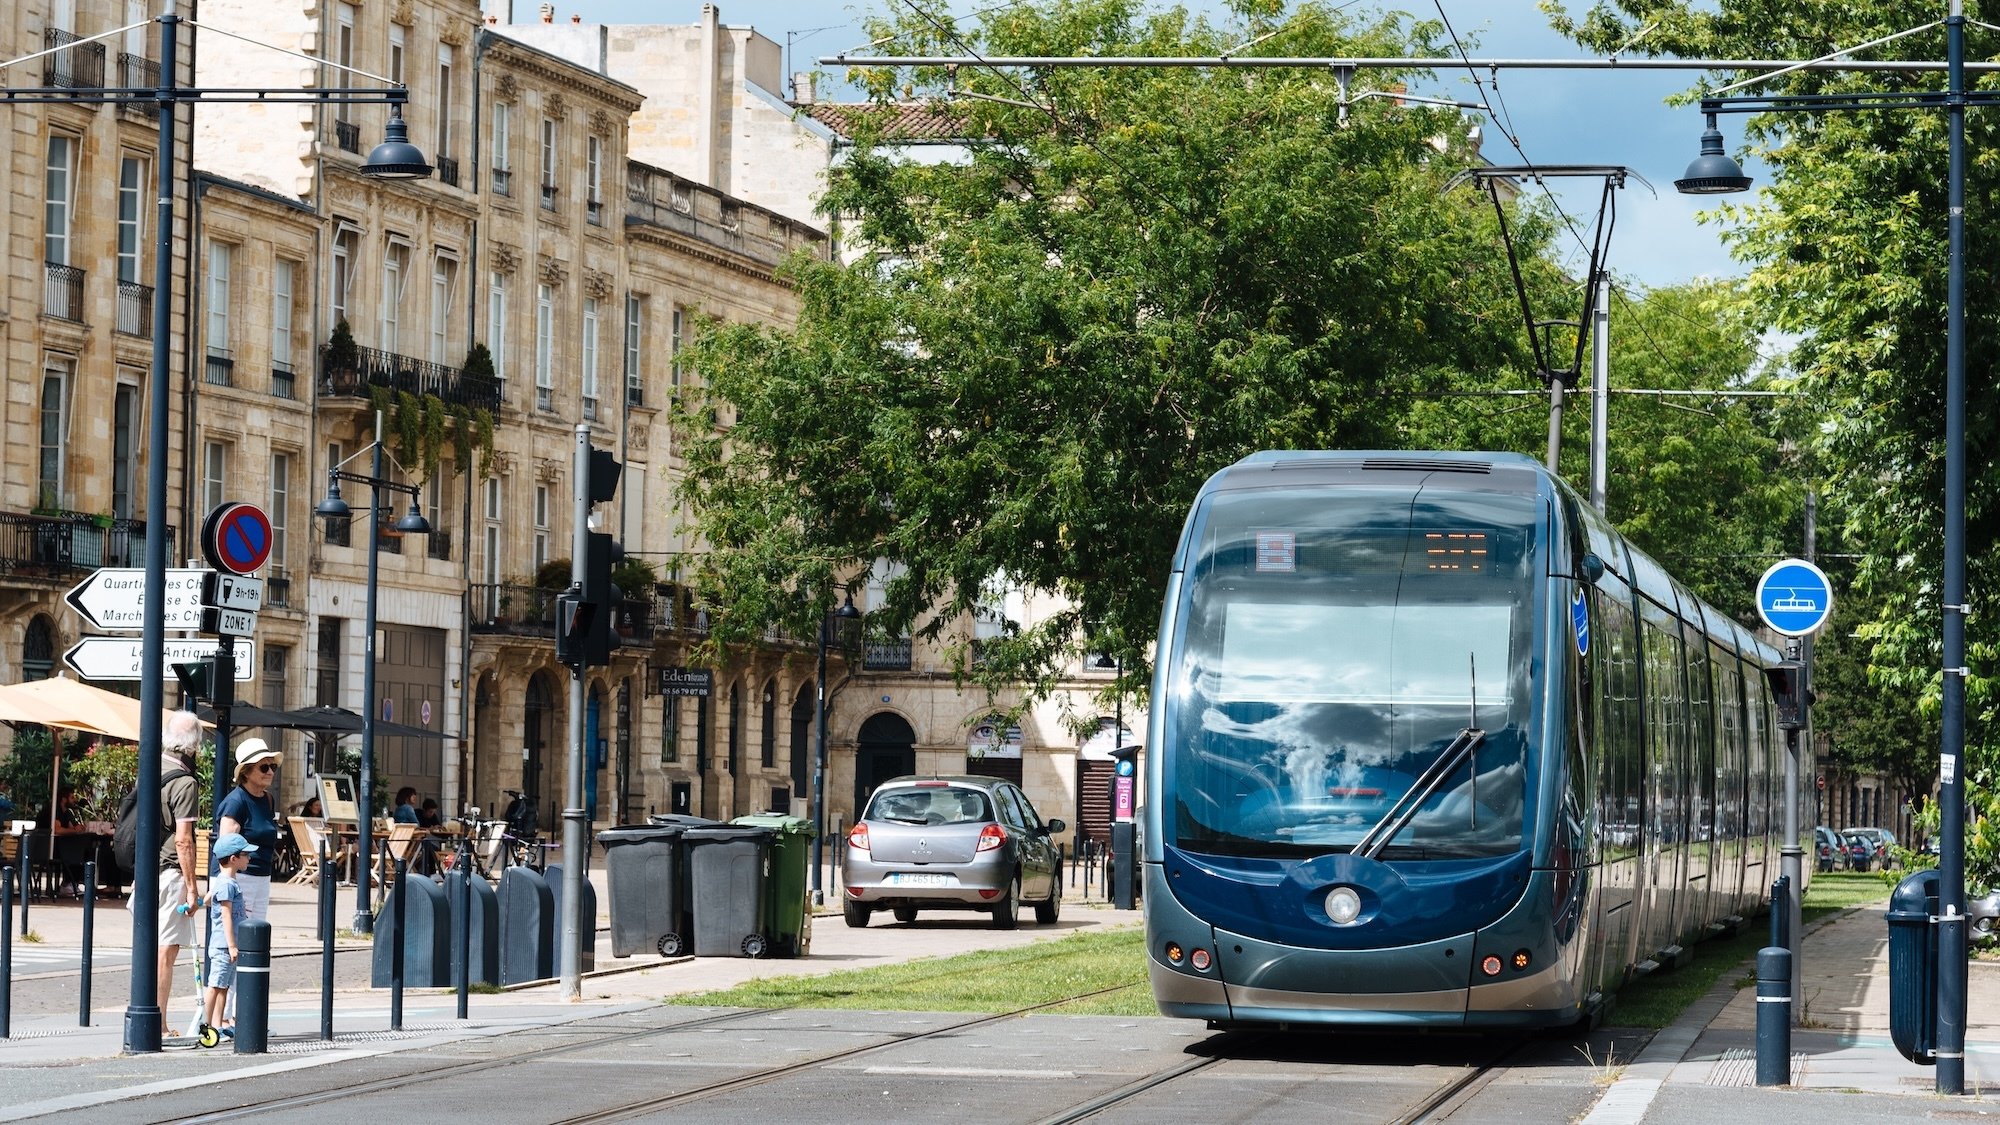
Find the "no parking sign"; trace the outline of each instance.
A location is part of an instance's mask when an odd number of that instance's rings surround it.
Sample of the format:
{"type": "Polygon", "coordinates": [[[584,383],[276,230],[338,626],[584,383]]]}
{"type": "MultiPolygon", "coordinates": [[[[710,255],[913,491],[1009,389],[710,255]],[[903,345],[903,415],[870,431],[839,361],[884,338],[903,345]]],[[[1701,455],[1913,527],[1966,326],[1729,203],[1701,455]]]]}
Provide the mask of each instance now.
{"type": "Polygon", "coordinates": [[[201,544],[205,558],[213,567],[243,576],[253,575],[268,560],[273,544],[272,526],[267,515],[255,505],[241,502],[221,503],[208,514],[201,531],[201,544]]]}

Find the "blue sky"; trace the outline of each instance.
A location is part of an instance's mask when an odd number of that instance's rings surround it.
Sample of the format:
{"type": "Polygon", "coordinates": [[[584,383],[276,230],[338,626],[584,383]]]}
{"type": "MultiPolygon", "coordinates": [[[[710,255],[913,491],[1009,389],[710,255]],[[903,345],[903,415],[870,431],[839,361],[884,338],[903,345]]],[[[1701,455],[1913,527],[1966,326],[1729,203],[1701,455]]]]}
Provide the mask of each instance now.
{"type": "MultiPolygon", "coordinates": [[[[1494,164],[1623,164],[1652,185],[1651,190],[1634,178],[1621,194],[1608,264],[1620,278],[1648,286],[1675,284],[1700,276],[1734,276],[1745,271],[1728,257],[1715,224],[1698,225],[1695,214],[1713,202],[1677,194],[1671,185],[1696,153],[1702,122],[1694,107],[1668,108],[1665,98],[1692,85],[1695,72],[1578,72],[1515,70],[1500,73],[1498,101],[1475,90],[1465,71],[1444,69],[1413,92],[1491,103],[1506,113],[1485,124],[1485,154],[1494,164]],[[1519,141],[1519,153],[1505,139],[1509,131],[1519,141]]],[[[782,45],[791,33],[791,71],[811,69],[815,60],[862,44],[857,15],[903,2],[845,3],[805,0],[718,0],[722,21],[735,25],[747,24],[782,45]]],[[[1443,10],[1474,57],[1572,58],[1581,53],[1550,31],[1532,0],[1442,0],[1443,10]]],[[[695,23],[701,10],[696,0],[557,0],[558,21],[577,13],[587,22],[695,23]]],[[[1595,220],[1600,188],[1595,181],[1574,180],[1550,185],[1586,239],[1595,220]]],[[[965,15],[992,0],[915,0],[965,15]]],[[[1413,0],[1390,4],[1359,4],[1435,17],[1436,7],[1413,0]]],[[[514,0],[517,19],[533,19],[536,0],[514,0]]],[[[1570,241],[1571,265],[1581,272],[1584,253],[1570,241]]],[[[1730,145],[1740,143],[1740,131],[1724,130],[1730,145]]],[[[1587,0],[1569,0],[1573,12],[1587,7],[1587,0]]],[[[1191,7],[1212,9],[1215,3],[1189,0],[1191,7]]]]}

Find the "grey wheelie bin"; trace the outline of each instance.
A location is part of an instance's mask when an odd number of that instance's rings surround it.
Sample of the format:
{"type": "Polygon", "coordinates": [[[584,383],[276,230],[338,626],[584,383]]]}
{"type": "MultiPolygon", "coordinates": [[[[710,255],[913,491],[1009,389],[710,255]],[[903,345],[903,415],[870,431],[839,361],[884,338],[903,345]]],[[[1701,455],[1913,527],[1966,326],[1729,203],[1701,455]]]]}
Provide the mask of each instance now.
{"type": "Polygon", "coordinates": [[[681,839],[685,826],[669,824],[612,828],[597,834],[605,850],[609,886],[612,956],[624,959],[636,952],[654,952],[667,957],[686,953],[691,933],[687,915],[686,858],[681,839]]]}
{"type": "Polygon", "coordinates": [[[766,925],[771,941],[772,953],[779,957],[800,957],[809,953],[811,916],[808,900],[808,880],[811,841],[816,833],[811,820],[777,813],[767,813],[736,817],[730,824],[766,828],[772,832],[766,887],[766,925]]]}
{"type": "Polygon", "coordinates": [[[765,881],[772,830],[760,827],[719,825],[687,828],[680,835],[688,856],[688,891],[693,910],[694,953],[698,956],[727,956],[764,957],[771,949],[765,914],[765,881]]]}

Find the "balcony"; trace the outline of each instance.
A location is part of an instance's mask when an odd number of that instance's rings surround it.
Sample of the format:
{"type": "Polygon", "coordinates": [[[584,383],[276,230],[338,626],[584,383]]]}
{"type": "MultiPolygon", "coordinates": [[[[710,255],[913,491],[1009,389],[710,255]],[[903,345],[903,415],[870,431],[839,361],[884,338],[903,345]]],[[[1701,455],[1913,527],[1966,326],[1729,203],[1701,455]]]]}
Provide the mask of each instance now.
{"type": "Polygon", "coordinates": [[[86,274],[84,270],[61,263],[47,262],[45,266],[44,313],[49,316],[77,323],[83,323],[82,313],[84,282],[86,274]]]}
{"type": "Polygon", "coordinates": [[[511,197],[511,170],[504,168],[495,168],[490,171],[492,191],[497,195],[505,197],[511,197]]]}
{"type": "MultiPolygon", "coordinates": [[[[44,516],[0,511],[0,573],[28,577],[45,577],[67,582],[103,566],[135,567],[144,565],[146,521],[121,520],[75,512],[62,511],[44,516]]],[[[166,530],[168,555],[175,553],[172,528],[166,530]]]]}
{"type": "Polygon", "coordinates": [[[297,399],[295,373],[290,362],[273,361],[271,381],[271,392],[274,397],[291,400],[297,399]]]}
{"type": "Polygon", "coordinates": [[[290,607],[291,579],[285,568],[277,566],[271,566],[265,580],[264,604],[268,607],[285,608],[290,607]]]}
{"type": "Polygon", "coordinates": [[[204,368],[204,382],[211,385],[222,386],[233,386],[233,359],[228,349],[211,347],[207,350],[204,368]]]}
{"type": "Polygon", "coordinates": [[[908,671],[912,669],[913,655],[913,645],[909,639],[896,641],[869,642],[864,647],[863,669],[871,671],[908,671]]]}
{"type": "Polygon", "coordinates": [[[101,89],[103,85],[106,52],[102,42],[79,43],[80,37],[69,31],[53,27],[44,29],[43,50],[54,52],[44,58],[43,85],[73,89],[101,89]]]}
{"type": "Polygon", "coordinates": [[[541,205],[544,210],[554,211],[556,207],[557,187],[552,183],[543,183],[541,187],[541,205]]]}
{"type": "Polygon", "coordinates": [[[558,591],[532,586],[508,584],[473,584],[470,628],[475,632],[499,632],[553,637],[555,629],[555,614],[558,591]]]}
{"type": "MultiPolygon", "coordinates": [[[[131,89],[156,89],[159,84],[159,64],[141,55],[120,51],[117,60],[120,87],[131,89]]],[[[157,107],[153,101],[134,98],[120,102],[121,110],[134,113],[142,117],[153,117],[157,107]]]]}
{"type": "Polygon", "coordinates": [[[642,224],[669,230],[773,267],[789,254],[802,249],[818,260],[827,257],[828,240],[824,234],[761,208],[741,204],[715,189],[686,180],[666,170],[629,161],[626,183],[624,221],[628,224],[642,224]]]}
{"type": "Polygon", "coordinates": [[[352,370],[334,370],[327,364],[327,347],[321,345],[320,382],[322,396],[355,398],[367,402],[370,388],[378,386],[419,395],[432,395],[449,404],[493,410],[499,407],[500,387],[498,380],[464,378],[458,369],[372,348],[357,348],[358,360],[352,370]]]}
{"type": "Polygon", "coordinates": [[[593,225],[602,225],[604,208],[602,200],[597,198],[587,200],[586,209],[587,222],[593,225]]]}
{"type": "Polygon", "coordinates": [[[121,280],[118,284],[118,294],[116,316],[116,331],[122,334],[143,337],[151,336],[153,318],[154,290],[152,286],[121,280]]]}
{"type": "Polygon", "coordinates": [[[459,186],[460,180],[460,164],[458,159],[449,157],[438,157],[436,163],[436,173],[439,180],[447,185],[455,187],[459,186]]]}
{"type": "Polygon", "coordinates": [[[343,151],[359,154],[360,146],[360,132],[358,124],[350,122],[336,120],[334,124],[337,145],[343,151]]]}

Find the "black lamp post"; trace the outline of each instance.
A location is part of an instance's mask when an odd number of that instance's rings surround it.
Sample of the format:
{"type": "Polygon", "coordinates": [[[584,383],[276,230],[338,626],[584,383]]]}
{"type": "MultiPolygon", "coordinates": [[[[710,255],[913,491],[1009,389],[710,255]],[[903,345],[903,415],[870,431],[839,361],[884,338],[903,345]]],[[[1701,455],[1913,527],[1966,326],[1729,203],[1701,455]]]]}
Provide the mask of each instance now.
{"type": "MultiPolygon", "coordinates": [[[[1952,0],[1946,21],[1946,93],[1875,93],[1707,98],[1700,105],[1708,120],[1700,154],[1676,186],[1682,193],[1709,194],[1744,191],[1751,181],[1724,152],[1714,116],[1719,113],[1864,110],[1898,108],[1945,109],[1948,123],[1947,308],[1946,383],[1941,746],[1940,768],[1941,836],[1937,922],[1939,969],[1937,994],[1936,1091],[1943,1094],[1963,1094],[1967,996],[1963,776],[1966,583],[1965,504],[1965,357],[1964,324],[1965,255],[1964,210],[1965,164],[1964,117],[1966,106],[2000,106],[2000,93],[1966,90],[1962,0],[1952,0]]],[[[1794,826],[1788,827],[1787,858],[1794,861],[1799,847],[1794,826]]]]}
{"type": "MultiPolygon", "coordinates": [[[[385,514],[380,495],[383,489],[410,496],[410,509],[394,525],[399,533],[429,535],[431,527],[418,509],[419,487],[383,478],[382,415],[376,414],[376,436],[370,447],[373,454],[372,476],[353,473],[335,466],[328,469],[329,491],[317,506],[314,514],[330,521],[351,518],[351,508],[340,495],[340,481],[367,485],[371,488],[364,632],[362,732],[357,819],[357,902],[352,927],[358,933],[372,933],[373,921],[370,881],[372,850],[372,804],[375,714],[377,604],[380,525],[385,514]]],[[[392,141],[378,147],[378,152],[396,142],[392,141]]]]}
{"type": "MultiPolygon", "coordinates": [[[[162,0],[159,86],[82,89],[63,86],[0,88],[0,102],[38,104],[152,103],[158,123],[155,279],[147,445],[148,455],[140,682],[141,724],[137,790],[146,794],[159,789],[164,693],[165,601],[168,419],[174,180],[178,105],[200,102],[287,103],[315,105],[385,103],[393,107],[388,141],[374,150],[360,172],[392,179],[428,176],[430,168],[401,130],[400,107],[409,98],[405,86],[306,88],[179,87],[177,0],[162,0]]],[[[155,853],[144,848],[134,876],[132,963],[123,1045],[128,1054],[160,1051],[164,1013],[158,1008],[158,867],[155,853]]],[[[142,840],[160,833],[158,802],[139,801],[136,830],[142,840]]],[[[82,39],[69,48],[122,35],[129,29],[121,27],[82,39]]],[[[362,78],[374,77],[318,58],[312,61],[362,78]]],[[[215,768],[223,769],[219,746],[215,768]]]]}
{"type": "Polygon", "coordinates": [[[843,622],[858,619],[862,613],[855,607],[850,590],[844,592],[843,604],[830,615],[821,615],[818,639],[815,712],[815,741],[812,792],[812,815],[814,830],[811,845],[810,889],[814,906],[823,905],[822,848],[825,835],[825,780],[827,761],[827,659],[830,637],[835,621],[843,622]]]}

